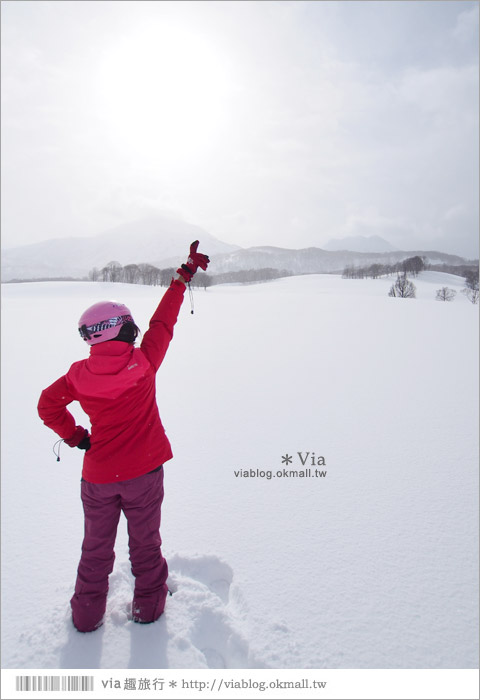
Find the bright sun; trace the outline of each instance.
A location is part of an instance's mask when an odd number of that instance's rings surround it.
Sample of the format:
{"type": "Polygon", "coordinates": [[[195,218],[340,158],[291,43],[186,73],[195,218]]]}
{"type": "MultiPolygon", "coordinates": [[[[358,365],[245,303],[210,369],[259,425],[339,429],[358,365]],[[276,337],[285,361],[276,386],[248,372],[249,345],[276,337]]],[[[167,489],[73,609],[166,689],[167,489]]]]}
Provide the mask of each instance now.
{"type": "Polygon", "coordinates": [[[122,148],[133,149],[135,153],[159,157],[172,163],[187,156],[200,155],[211,142],[224,117],[228,84],[225,60],[203,37],[178,27],[164,26],[144,29],[128,35],[104,52],[98,75],[98,84],[102,115],[108,122],[110,137],[120,141],[122,148]]]}

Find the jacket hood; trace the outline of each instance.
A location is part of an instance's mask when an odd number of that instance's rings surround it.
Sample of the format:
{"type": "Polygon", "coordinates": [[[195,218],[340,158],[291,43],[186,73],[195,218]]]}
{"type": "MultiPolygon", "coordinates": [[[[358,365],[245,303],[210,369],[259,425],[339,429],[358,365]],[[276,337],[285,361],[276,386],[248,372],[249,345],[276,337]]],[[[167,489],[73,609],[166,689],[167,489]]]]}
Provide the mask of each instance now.
{"type": "Polygon", "coordinates": [[[67,378],[79,393],[85,396],[115,399],[130,389],[140,381],[152,367],[142,350],[121,341],[109,341],[104,343],[92,346],[90,357],[71,366],[67,378]]]}
{"type": "Polygon", "coordinates": [[[127,366],[134,353],[134,346],[121,341],[113,340],[91,346],[90,355],[86,362],[86,368],[94,374],[116,374],[127,366]]]}

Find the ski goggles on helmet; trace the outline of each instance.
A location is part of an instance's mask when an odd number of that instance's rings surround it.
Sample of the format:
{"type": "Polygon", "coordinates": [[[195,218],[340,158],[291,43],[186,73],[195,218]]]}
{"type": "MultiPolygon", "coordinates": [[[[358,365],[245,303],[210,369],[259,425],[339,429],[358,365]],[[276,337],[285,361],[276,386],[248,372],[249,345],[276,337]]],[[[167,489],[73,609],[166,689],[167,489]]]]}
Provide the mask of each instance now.
{"type": "Polygon", "coordinates": [[[93,335],[113,327],[120,326],[128,322],[133,322],[133,319],[131,315],[123,315],[119,316],[116,316],[94,324],[87,326],[84,324],[78,329],[80,334],[83,339],[90,340],[93,335]]]}

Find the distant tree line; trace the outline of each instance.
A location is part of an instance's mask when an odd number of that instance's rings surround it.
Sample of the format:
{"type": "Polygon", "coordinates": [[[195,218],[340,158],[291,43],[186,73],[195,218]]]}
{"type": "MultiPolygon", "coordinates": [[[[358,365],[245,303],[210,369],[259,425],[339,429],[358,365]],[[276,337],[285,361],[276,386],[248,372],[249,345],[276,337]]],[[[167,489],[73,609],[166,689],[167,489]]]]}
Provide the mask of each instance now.
{"type": "Polygon", "coordinates": [[[2,284],[26,283],[43,282],[47,282],[72,281],[76,282],[81,281],[87,281],[85,277],[84,278],[80,278],[68,276],[60,276],[56,277],[41,277],[33,278],[29,277],[25,278],[13,278],[4,282],[2,280],[2,284]]]}
{"type": "Polygon", "coordinates": [[[465,278],[470,275],[473,274],[473,275],[478,274],[478,264],[469,264],[455,265],[443,263],[444,264],[433,264],[429,263],[426,267],[427,270],[432,271],[438,271],[459,276],[465,278]]]}
{"type": "Polygon", "coordinates": [[[258,269],[241,270],[218,274],[212,277],[212,284],[237,283],[252,283],[266,281],[291,276],[294,274],[287,270],[280,270],[273,268],[262,268],[258,269]]]}
{"type": "MultiPolygon", "coordinates": [[[[411,273],[415,277],[423,270],[435,270],[463,276],[465,280],[465,287],[461,290],[473,304],[477,304],[479,300],[479,270],[478,265],[470,264],[460,266],[448,265],[427,265],[425,257],[414,256],[392,265],[375,263],[364,267],[351,265],[345,266],[342,277],[348,279],[358,279],[369,278],[376,279],[383,276],[389,276],[396,273],[398,277],[387,294],[392,297],[409,298],[416,298],[416,287],[407,277],[407,273],[411,273]]],[[[440,301],[452,301],[456,295],[456,291],[445,286],[436,291],[436,299],[440,301]]]]}
{"type": "Polygon", "coordinates": [[[347,265],[343,271],[343,278],[357,279],[370,278],[374,279],[395,274],[411,274],[416,277],[419,272],[424,270],[444,272],[466,278],[470,275],[478,275],[478,265],[474,264],[468,264],[456,265],[444,263],[442,264],[434,264],[426,263],[426,257],[414,256],[394,264],[386,264],[376,263],[364,266],[347,265]]]}
{"type": "Polygon", "coordinates": [[[416,277],[418,273],[426,269],[426,261],[425,257],[415,256],[403,260],[393,264],[374,263],[366,266],[347,265],[344,269],[342,277],[349,279],[358,279],[369,278],[376,279],[385,276],[389,276],[393,274],[401,274],[405,275],[409,273],[416,277]]]}
{"type": "MultiPolygon", "coordinates": [[[[131,284],[140,284],[152,286],[169,286],[172,278],[175,274],[176,268],[165,268],[161,269],[148,263],[122,265],[116,261],[111,261],[104,267],[100,269],[94,267],[89,273],[88,277],[90,281],[119,282],[131,284]]],[[[193,288],[206,288],[213,285],[228,283],[249,283],[266,281],[288,276],[294,274],[286,270],[279,270],[272,268],[262,268],[236,271],[212,275],[202,272],[197,272],[190,283],[193,288]]]]}
{"type": "Polygon", "coordinates": [[[175,271],[174,268],[170,268],[160,269],[153,265],[147,263],[122,265],[116,261],[112,261],[100,269],[95,267],[90,271],[88,276],[91,281],[116,282],[120,282],[132,284],[141,284],[157,286],[168,286],[175,271]]]}

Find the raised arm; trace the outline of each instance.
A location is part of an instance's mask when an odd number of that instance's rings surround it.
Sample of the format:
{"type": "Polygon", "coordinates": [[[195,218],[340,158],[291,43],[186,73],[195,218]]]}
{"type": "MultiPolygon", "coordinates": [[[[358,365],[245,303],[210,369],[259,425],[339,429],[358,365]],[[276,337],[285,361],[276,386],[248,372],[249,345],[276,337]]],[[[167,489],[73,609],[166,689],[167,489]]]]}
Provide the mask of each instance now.
{"type": "Polygon", "coordinates": [[[185,283],[177,279],[171,282],[170,286],[165,293],[160,302],[150,321],[148,330],[144,334],[141,347],[147,358],[157,371],[165,355],[173,335],[173,331],[183,299],[185,290],[185,283]]]}
{"type": "Polygon", "coordinates": [[[205,271],[210,261],[208,256],[197,252],[199,241],[195,241],[191,244],[187,262],[177,270],[177,278],[172,280],[170,286],[164,295],[150,321],[149,328],[145,333],[141,344],[141,348],[154,368],[158,369],[165,355],[173,335],[173,331],[183,299],[186,284],[190,281],[200,266],[205,271]]]}

